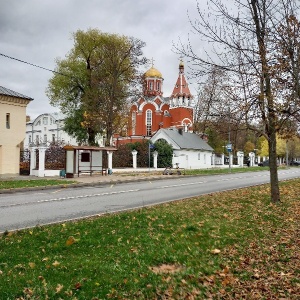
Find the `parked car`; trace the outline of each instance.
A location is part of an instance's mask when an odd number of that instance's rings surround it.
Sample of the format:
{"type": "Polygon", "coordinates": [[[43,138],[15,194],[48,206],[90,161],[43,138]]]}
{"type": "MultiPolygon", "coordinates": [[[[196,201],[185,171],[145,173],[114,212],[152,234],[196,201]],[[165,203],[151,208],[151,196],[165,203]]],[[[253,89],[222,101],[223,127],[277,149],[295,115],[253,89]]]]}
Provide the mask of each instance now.
{"type": "Polygon", "coordinates": [[[269,160],[265,160],[265,161],[258,163],[258,166],[264,167],[265,166],[269,166],[269,160]]]}
{"type": "Polygon", "coordinates": [[[298,161],[291,161],[290,160],[289,165],[294,166],[299,166],[300,164],[300,162],[298,161]]]}

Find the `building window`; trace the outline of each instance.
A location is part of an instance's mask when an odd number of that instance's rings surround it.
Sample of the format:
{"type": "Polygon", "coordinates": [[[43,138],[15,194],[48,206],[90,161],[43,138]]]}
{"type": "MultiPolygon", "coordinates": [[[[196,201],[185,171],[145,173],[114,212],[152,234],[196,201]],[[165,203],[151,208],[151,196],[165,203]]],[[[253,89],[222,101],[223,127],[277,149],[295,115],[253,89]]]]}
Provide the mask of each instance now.
{"type": "Polygon", "coordinates": [[[55,134],[52,134],[52,141],[54,144],[55,140],[55,134]]]}
{"type": "Polygon", "coordinates": [[[149,83],[149,90],[153,90],[153,82],[151,80],[149,83]]]}
{"type": "Polygon", "coordinates": [[[133,111],[132,114],[132,135],[135,135],[136,131],[136,111],[133,111]]]}
{"type": "Polygon", "coordinates": [[[204,164],[206,164],[206,154],[204,154],[204,164]]]}
{"type": "Polygon", "coordinates": [[[6,128],[9,129],[10,129],[10,113],[7,113],[6,116],[6,128]]]}
{"type": "Polygon", "coordinates": [[[152,132],[152,112],[151,110],[147,110],[146,113],[146,134],[147,136],[151,136],[152,132]]]}
{"type": "Polygon", "coordinates": [[[31,135],[29,135],[29,144],[31,144],[32,140],[31,139],[31,135]]]}
{"type": "Polygon", "coordinates": [[[83,152],[85,153],[81,153],[81,162],[90,162],[90,153],[88,152],[83,152]]]}
{"type": "Polygon", "coordinates": [[[36,135],[36,144],[39,144],[39,135],[36,135]]]}
{"type": "Polygon", "coordinates": [[[46,125],[48,124],[48,117],[43,117],[43,124],[46,125]]]}
{"type": "Polygon", "coordinates": [[[198,153],[198,160],[202,159],[201,158],[201,153],[198,153]]]}
{"type": "Polygon", "coordinates": [[[45,133],[44,138],[44,143],[48,142],[47,141],[47,135],[45,133]]]}
{"type": "Polygon", "coordinates": [[[157,85],[157,91],[160,91],[160,82],[158,80],[157,85]]]}

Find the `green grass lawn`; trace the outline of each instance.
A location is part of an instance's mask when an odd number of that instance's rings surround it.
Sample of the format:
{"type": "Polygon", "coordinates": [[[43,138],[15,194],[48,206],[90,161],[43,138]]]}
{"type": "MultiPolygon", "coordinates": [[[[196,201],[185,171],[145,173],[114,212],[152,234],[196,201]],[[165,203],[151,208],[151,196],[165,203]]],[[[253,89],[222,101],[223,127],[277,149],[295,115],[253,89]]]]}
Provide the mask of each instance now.
{"type": "Polygon", "coordinates": [[[0,190],[3,189],[27,188],[30,187],[38,187],[49,186],[64,185],[72,184],[76,183],[73,181],[54,179],[39,179],[29,180],[23,179],[21,180],[0,180],[0,190]]]}
{"type": "Polygon", "coordinates": [[[0,237],[0,299],[204,299],[299,299],[300,291],[300,204],[300,179],[280,183],[282,203],[278,205],[271,205],[269,199],[269,186],[265,185],[208,195],[157,206],[103,216],[86,220],[36,228],[15,232],[8,232],[0,237]]]}

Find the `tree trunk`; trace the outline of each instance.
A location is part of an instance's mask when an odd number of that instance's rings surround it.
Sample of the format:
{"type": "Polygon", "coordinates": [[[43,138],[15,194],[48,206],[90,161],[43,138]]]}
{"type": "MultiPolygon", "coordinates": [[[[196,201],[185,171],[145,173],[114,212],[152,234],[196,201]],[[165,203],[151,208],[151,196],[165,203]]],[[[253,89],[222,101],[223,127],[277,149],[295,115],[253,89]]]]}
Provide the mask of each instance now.
{"type": "Polygon", "coordinates": [[[272,203],[276,203],[280,202],[280,198],[279,183],[278,178],[277,163],[276,142],[276,133],[274,129],[273,131],[270,135],[268,140],[269,148],[269,158],[270,176],[271,196],[271,201],[272,203]]]}
{"type": "Polygon", "coordinates": [[[95,144],[95,131],[91,128],[86,129],[88,130],[88,145],[90,146],[94,146],[95,144]]]}

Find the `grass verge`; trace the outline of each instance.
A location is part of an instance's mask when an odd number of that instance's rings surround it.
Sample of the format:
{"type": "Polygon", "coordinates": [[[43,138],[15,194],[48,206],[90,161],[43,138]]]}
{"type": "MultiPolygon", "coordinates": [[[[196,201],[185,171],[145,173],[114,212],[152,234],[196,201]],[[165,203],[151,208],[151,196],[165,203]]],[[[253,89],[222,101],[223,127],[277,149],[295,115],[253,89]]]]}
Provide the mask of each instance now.
{"type": "Polygon", "coordinates": [[[72,181],[65,180],[47,179],[41,179],[27,180],[23,179],[25,180],[0,180],[0,190],[7,189],[23,188],[36,187],[50,186],[74,184],[76,182],[72,181]]]}
{"type": "Polygon", "coordinates": [[[17,232],[9,232],[0,237],[0,299],[204,299],[299,299],[300,291],[300,208],[299,204],[300,192],[300,179],[280,183],[282,201],[280,205],[269,204],[269,186],[267,185],[213,194],[143,209],[99,217],[88,220],[35,228],[17,232]]]}

